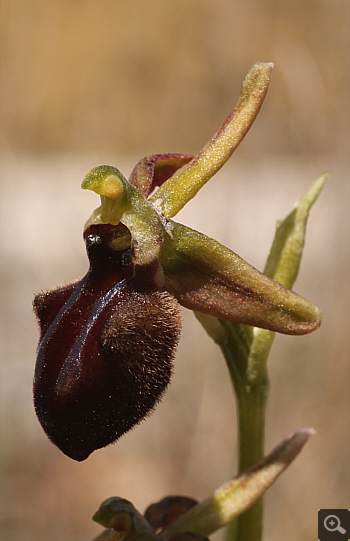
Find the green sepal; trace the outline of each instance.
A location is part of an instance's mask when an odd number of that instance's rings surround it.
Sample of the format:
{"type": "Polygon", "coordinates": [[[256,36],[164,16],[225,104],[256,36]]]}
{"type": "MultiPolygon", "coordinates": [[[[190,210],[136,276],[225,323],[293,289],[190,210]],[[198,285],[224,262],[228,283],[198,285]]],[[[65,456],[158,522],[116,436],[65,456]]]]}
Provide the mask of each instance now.
{"type": "Polygon", "coordinates": [[[218,318],[260,327],[285,334],[304,334],[314,331],[321,323],[321,314],[319,309],[298,295],[288,290],[250,265],[233,252],[213,239],[180,224],[169,222],[168,226],[170,234],[165,240],[161,248],[159,256],[165,275],[165,283],[167,290],[175,296],[180,303],[187,308],[218,318]]]}
{"type": "Polygon", "coordinates": [[[172,218],[189,202],[206,183],[227,161],[238,146],[242,141],[252,125],[259,112],[267,92],[273,67],[272,63],[261,62],[253,65],[244,79],[238,103],[222,125],[198,154],[187,164],[175,173],[150,197],[150,201],[157,204],[166,218],[172,218]]]}

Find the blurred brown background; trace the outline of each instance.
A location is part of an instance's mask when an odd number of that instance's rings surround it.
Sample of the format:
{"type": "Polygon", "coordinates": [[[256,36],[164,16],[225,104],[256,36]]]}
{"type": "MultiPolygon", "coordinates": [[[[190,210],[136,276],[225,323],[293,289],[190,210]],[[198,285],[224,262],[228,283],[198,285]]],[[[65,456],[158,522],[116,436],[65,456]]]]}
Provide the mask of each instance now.
{"type": "Polygon", "coordinates": [[[90,541],[101,529],[89,519],[102,500],[115,494],[130,499],[140,511],[165,495],[180,493],[202,499],[235,473],[236,411],[223,359],[190,312],[184,314],[184,330],[169,391],[154,415],[115,445],[95,453],[84,463],[73,463],[48,442],[35,417],[30,396],[38,331],[31,307],[33,293],[85,274],[86,260],[81,234],[83,223],[98,204],[96,195],[79,191],[81,179],[91,167],[107,162],[118,167],[127,175],[137,159],[150,152],[198,152],[235,105],[243,77],[255,61],[274,61],[275,68],[266,102],[252,130],[227,166],[177,218],[225,243],[258,268],[263,268],[273,236],[275,221],[284,216],[320,173],[328,170],[332,176],[311,215],[303,265],[295,289],[323,308],[324,321],[320,331],[307,337],[277,337],[270,361],[271,395],[268,412],[267,451],[297,426],[313,426],[318,433],[266,496],[265,536],[271,541],[315,540],[318,508],[348,508],[350,500],[349,451],[349,178],[349,0],[240,1],[165,0],[1,0],[1,285],[1,538],[5,541],[90,541]]]}

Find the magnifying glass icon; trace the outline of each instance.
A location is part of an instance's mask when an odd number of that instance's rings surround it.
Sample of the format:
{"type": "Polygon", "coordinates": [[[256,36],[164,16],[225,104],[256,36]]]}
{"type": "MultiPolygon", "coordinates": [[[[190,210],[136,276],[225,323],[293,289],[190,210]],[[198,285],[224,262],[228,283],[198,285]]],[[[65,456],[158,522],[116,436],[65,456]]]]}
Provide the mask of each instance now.
{"type": "Polygon", "coordinates": [[[325,518],[324,522],[324,526],[327,530],[331,532],[338,531],[342,534],[343,534],[347,533],[345,529],[341,527],[340,520],[336,515],[329,515],[325,518]]]}

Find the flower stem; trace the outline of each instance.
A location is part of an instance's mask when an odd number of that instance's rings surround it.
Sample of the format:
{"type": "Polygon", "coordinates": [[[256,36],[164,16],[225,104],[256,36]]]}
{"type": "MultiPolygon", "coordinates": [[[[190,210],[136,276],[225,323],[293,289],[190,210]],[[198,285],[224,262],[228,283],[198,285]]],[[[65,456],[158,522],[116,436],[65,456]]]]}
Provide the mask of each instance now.
{"type": "MultiPolygon", "coordinates": [[[[237,403],[239,430],[239,446],[238,471],[242,472],[251,467],[261,459],[264,455],[265,427],[265,418],[267,399],[268,381],[264,384],[256,387],[242,386],[240,390],[237,394],[237,403]]],[[[259,541],[262,537],[263,509],[263,500],[261,499],[247,511],[238,517],[236,527],[231,527],[234,531],[235,537],[230,536],[230,527],[228,533],[228,540],[242,541],[248,539],[254,541],[259,541]]]]}
{"type": "MultiPolygon", "coordinates": [[[[227,340],[220,345],[227,364],[236,396],[238,423],[238,473],[242,472],[250,468],[260,460],[264,455],[265,427],[265,419],[268,391],[268,377],[265,363],[262,375],[260,366],[259,381],[252,381],[245,352],[244,327],[233,324],[221,322],[225,327],[227,340]],[[241,339],[237,340],[239,334],[241,339]],[[241,347],[237,348],[238,343],[241,347]]],[[[257,503],[235,520],[228,529],[226,541],[262,541],[263,503],[261,498],[257,503]]]]}

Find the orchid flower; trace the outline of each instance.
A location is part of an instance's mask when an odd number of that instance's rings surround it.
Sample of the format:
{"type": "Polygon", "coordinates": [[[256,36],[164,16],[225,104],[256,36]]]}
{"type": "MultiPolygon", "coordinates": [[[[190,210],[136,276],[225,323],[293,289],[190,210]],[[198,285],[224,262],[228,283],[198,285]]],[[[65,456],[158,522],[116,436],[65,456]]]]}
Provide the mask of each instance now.
{"type": "Polygon", "coordinates": [[[311,332],[320,325],[321,315],[318,308],[257,270],[219,242],[172,220],[177,213],[224,164],[244,137],[259,111],[267,91],[272,65],[260,63],[253,66],[245,79],[237,106],[205,147],[195,157],[184,154],[160,154],[144,158],[136,165],[128,181],[117,168],[105,165],[92,169],[83,180],[82,188],[92,190],[101,196],[101,204],[85,224],[84,237],[90,266],[86,275],[75,283],[37,295],[33,303],[41,328],[34,381],[34,403],[39,420],[51,441],[70,457],[81,462],[95,450],[114,442],[149,414],[162,397],[171,377],[172,365],[181,329],[181,307],[229,321],[242,323],[282,333],[299,335],[311,332]]]}

